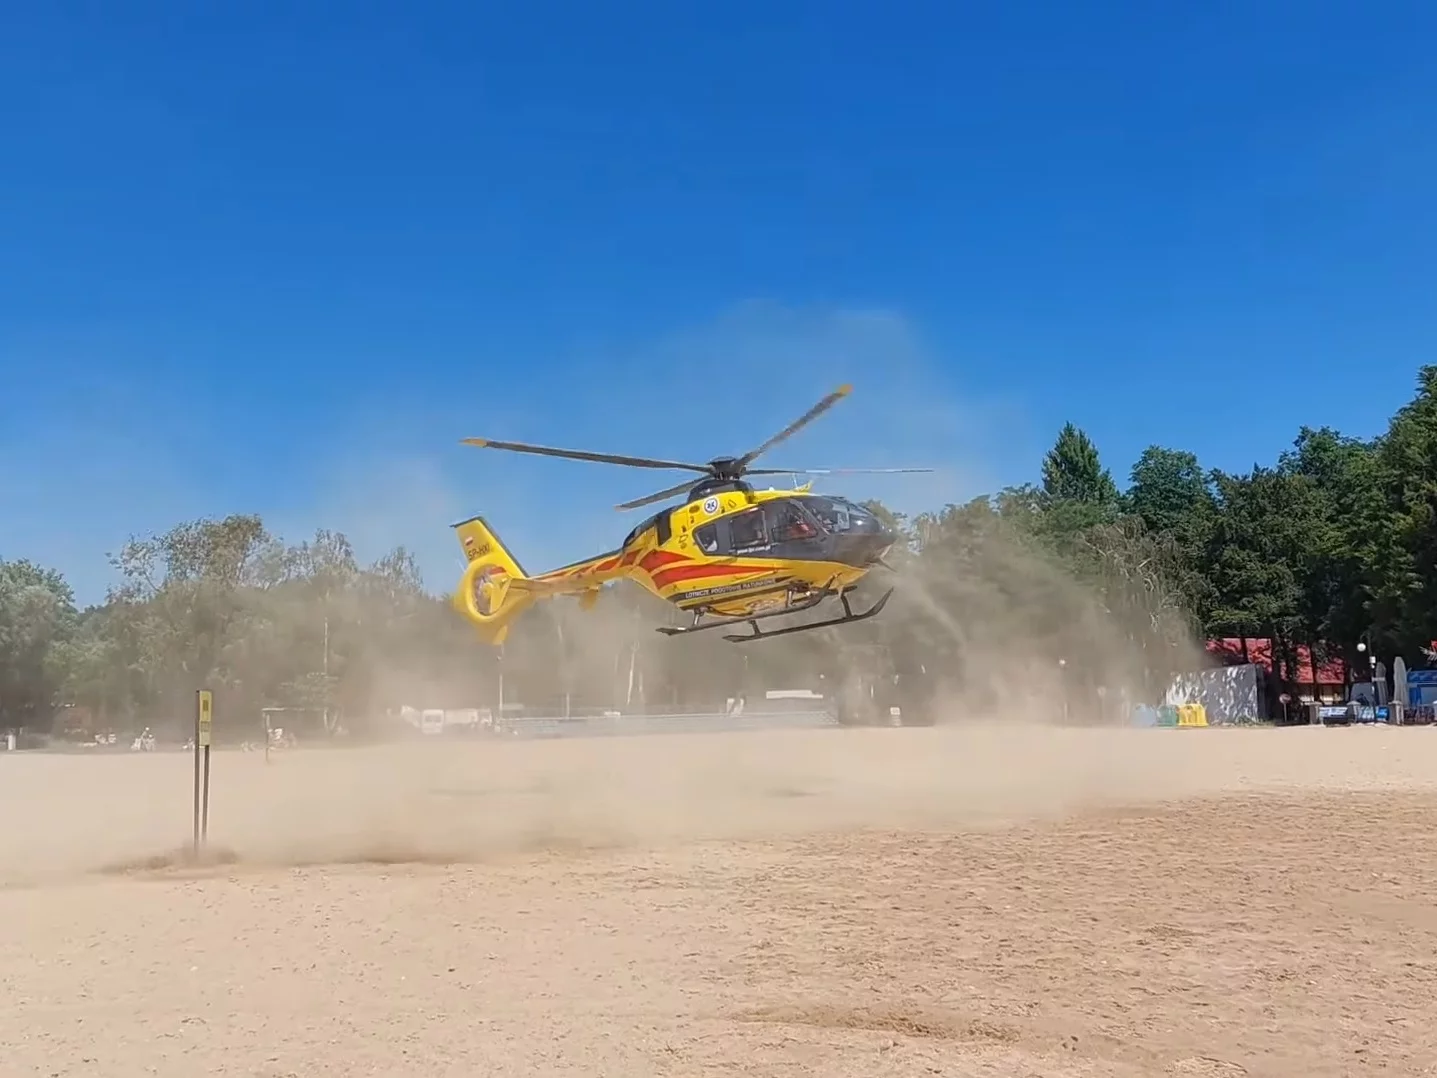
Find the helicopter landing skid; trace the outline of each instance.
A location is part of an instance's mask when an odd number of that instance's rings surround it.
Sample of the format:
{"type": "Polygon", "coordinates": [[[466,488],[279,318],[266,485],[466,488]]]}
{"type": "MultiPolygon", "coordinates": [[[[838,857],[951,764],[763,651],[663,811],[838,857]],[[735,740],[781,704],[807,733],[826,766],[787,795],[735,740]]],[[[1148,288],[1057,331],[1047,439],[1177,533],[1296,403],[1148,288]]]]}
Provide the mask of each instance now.
{"type": "Polygon", "coordinates": [[[764,632],[756,623],[760,617],[742,619],[750,624],[753,631],[747,635],[735,634],[726,634],[724,640],[735,643],[744,643],[801,632],[869,620],[881,612],[895,590],[890,588],[867,610],[856,613],[852,610],[847,592],[838,593],[838,597],[844,609],[843,616],[820,621],[789,626],[764,632]]]}
{"type": "Polygon", "coordinates": [[[825,589],[814,593],[799,602],[759,614],[723,618],[686,627],[664,626],[656,630],[668,636],[686,635],[697,632],[740,624],[749,624],[753,631],[748,634],[726,634],[723,639],[735,643],[743,643],[816,629],[863,621],[875,616],[882,611],[894,591],[890,588],[867,610],[855,613],[851,607],[847,592],[825,589]],[[762,620],[805,611],[817,607],[823,600],[836,596],[843,605],[844,615],[839,617],[764,631],[756,624],[762,620]]]}
{"type": "Polygon", "coordinates": [[[808,610],[818,605],[826,598],[835,593],[827,590],[820,590],[809,595],[795,603],[791,603],[780,608],[759,614],[728,617],[719,617],[701,624],[695,618],[695,624],[685,627],[666,626],[658,627],[656,631],[668,636],[688,635],[692,633],[760,620],[808,610]]]}

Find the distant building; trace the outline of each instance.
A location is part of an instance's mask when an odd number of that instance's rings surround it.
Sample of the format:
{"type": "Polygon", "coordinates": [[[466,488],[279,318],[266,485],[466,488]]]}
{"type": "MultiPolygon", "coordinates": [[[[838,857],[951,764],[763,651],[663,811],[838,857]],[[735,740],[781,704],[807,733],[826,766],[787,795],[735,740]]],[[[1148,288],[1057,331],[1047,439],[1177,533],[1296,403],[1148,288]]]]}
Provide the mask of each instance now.
{"type": "MultiPolygon", "coordinates": [[[[1339,658],[1317,663],[1315,670],[1309,647],[1299,645],[1295,649],[1295,669],[1289,670],[1287,681],[1294,685],[1297,702],[1340,703],[1346,700],[1349,673],[1345,662],[1339,658]]],[[[1282,673],[1274,664],[1272,641],[1268,638],[1226,638],[1207,641],[1207,652],[1223,665],[1255,664],[1266,672],[1270,684],[1277,685],[1283,682],[1282,673]]]]}

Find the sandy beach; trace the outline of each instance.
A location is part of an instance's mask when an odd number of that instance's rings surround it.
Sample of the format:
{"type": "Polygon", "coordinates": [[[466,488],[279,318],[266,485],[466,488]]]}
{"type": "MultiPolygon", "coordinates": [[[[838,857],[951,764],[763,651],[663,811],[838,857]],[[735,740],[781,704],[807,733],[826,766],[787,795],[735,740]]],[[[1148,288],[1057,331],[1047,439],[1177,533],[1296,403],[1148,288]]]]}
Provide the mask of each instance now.
{"type": "Polygon", "coordinates": [[[7,1076],[263,1076],[689,1075],[1300,1076],[1437,1073],[1437,856],[1437,732],[1425,729],[1080,731],[981,725],[923,730],[837,730],[396,747],[214,755],[210,867],[179,864],[190,830],[191,759],[183,754],[1,755],[0,996],[7,1004],[0,1042],[7,1076]]]}

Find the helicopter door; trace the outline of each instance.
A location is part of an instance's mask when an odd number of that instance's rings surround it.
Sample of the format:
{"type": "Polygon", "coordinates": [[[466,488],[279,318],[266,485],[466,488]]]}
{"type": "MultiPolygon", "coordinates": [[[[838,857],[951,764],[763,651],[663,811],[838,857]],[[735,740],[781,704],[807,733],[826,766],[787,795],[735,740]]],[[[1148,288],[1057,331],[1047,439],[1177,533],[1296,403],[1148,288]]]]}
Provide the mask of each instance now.
{"type": "Polygon", "coordinates": [[[770,541],[775,544],[782,545],[809,540],[819,536],[819,529],[816,523],[796,500],[781,500],[766,503],[763,508],[767,522],[770,541]]]}
{"type": "Polygon", "coordinates": [[[761,554],[769,551],[771,544],[763,507],[757,506],[719,520],[719,552],[737,556],[761,554]]]}

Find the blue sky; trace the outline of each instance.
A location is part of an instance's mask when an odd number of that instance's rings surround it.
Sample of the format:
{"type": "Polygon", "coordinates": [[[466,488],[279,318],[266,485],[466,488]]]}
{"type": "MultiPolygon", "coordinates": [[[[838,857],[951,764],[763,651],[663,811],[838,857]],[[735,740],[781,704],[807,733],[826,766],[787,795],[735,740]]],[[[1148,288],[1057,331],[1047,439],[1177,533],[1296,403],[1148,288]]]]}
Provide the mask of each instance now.
{"type": "Polygon", "coordinates": [[[651,473],[505,456],[456,444],[477,434],[702,459],[751,447],[845,378],[856,393],[772,460],[793,465],[941,465],[937,477],[844,485],[915,510],[1035,476],[1041,453],[1065,419],[1086,427],[1119,477],[1151,441],[1193,448],[1209,466],[1239,469],[1273,458],[1303,423],[1376,433],[1437,344],[1437,134],[1434,129],[1436,6],[1412,3],[870,5],[851,3],[384,5],[134,3],[10,5],[0,19],[0,557],[31,556],[65,570],[83,601],[99,600],[110,578],[104,557],[127,537],[201,515],[256,510],[290,539],[323,525],[346,528],[370,557],[399,542],[416,550],[432,587],[446,587],[459,562],[448,523],[484,511],[530,565],[569,559],[614,542],[634,522],[608,506],[656,487],[651,473]]]}

